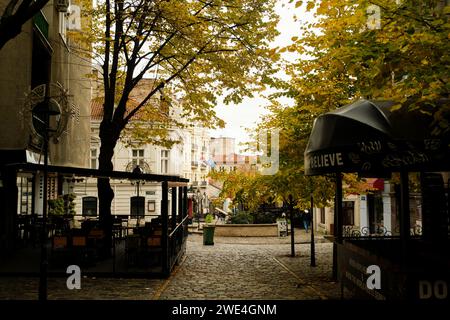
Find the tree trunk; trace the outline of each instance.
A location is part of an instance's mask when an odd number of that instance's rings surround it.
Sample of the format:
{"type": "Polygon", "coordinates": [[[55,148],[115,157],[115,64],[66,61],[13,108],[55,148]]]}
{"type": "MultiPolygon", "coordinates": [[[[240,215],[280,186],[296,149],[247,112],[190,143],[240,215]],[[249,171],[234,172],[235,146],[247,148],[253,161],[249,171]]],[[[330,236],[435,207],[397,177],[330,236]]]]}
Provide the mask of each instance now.
{"type": "MultiPolygon", "coordinates": [[[[97,184],[99,203],[99,218],[100,226],[103,231],[105,236],[104,247],[102,251],[103,256],[108,258],[111,254],[112,242],[112,224],[111,206],[114,195],[113,189],[111,187],[109,178],[98,178],[97,184]]],[[[101,140],[101,144],[99,158],[99,169],[106,171],[113,171],[113,165],[112,160],[114,153],[114,148],[117,142],[117,138],[113,135],[107,134],[103,134],[109,130],[102,129],[102,125],[100,134],[101,140]]]]}
{"type": "Polygon", "coordinates": [[[6,26],[9,28],[4,28],[0,27],[0,50],[4,47],[6,43],[20,34],[22,30],[22,25],[16,24],[12,24],[14,25],[10,25],[6,26]]]}

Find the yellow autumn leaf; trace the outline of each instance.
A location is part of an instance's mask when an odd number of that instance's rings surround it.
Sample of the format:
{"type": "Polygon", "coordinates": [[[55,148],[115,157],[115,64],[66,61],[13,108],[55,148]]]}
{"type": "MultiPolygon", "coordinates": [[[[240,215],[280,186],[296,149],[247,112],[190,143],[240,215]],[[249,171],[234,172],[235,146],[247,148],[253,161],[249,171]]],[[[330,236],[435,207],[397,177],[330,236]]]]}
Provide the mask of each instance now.
{"type": "Polygon", "coordinates": [[[308,1],[308,3],[306,9],[308,11],[312,10],[315,6],[315,2],[313,1],[308,1]]]}
{"type": "Polygon", "coordinates": [[[393,105],[391,108],[391,111],[395,111],[401,109],[402,105],[403,104],[398,103],[400,104],[393,105]]]}
{"type": "Polygon", "coordinates": [[[295,8],[297,8],[301,6],[303,2],[304,1],[297,1],[295,5],[295,8]]]}

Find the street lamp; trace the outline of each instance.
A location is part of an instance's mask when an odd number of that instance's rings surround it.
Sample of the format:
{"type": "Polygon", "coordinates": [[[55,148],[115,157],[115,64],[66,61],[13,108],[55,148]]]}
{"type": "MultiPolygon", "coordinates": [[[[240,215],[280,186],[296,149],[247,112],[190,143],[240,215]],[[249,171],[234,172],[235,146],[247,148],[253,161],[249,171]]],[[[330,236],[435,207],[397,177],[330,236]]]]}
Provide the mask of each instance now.
{"type": "Polygon", "coordinates": [[[311,253],[310,260],[310,266],[314,267],[316,266],[315,251],[315,246],[314,227],[314,200],[313,195],[312,180],[310,180],[310,209],[311,211],[310,216],[311,234],[310,249],[311,253]]]}
{"type": "Polygon", "coordinates": [[[197,216],[198,224],[198,228],[200,228],[200,219],[201,207],[202,195],[199,189],[198,188],[196,192],[197,198],[197,216]]]}
{"type": "Polygon", "coordinates": [[[32,123],[35,130],[43,139],[44,164],[43,173],[43,202],[41,240],[41,254],[40,271],[39,294],[39,300],[47,300],[47,272],[48,264],[47,241],[48,234],[47,233],[47,207],[48,203],[47,199],[48,169],[48,142],[51,134],[57,131],[50,127],[50,116],[57,117],[61,115],[61,109],[57,102],[49,97],[49,86],[46,87],[44,100],[36,105],[32,110],[32,123]]]}
{"type": "Polygon", "coordinates": [[[293,197],[290,193],[288,197],[289,201],[288,206],[290,215],[291,229],[291,257],[294,257],[295,255],[295,241],[294,228],[293,203],[293,197]]]}

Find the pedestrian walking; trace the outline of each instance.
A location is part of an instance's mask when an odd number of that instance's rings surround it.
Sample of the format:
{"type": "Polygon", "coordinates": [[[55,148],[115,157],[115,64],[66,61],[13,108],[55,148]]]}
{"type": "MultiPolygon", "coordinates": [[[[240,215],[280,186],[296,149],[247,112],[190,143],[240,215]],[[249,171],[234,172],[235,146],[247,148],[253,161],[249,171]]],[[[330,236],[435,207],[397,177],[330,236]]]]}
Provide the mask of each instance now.
{"type": "Polygon", "coordinates": [[[305,210],[302,217],[304,228],[306,232],[307,234],[308,232],[308,230],[311,219],[311,214],[310,216],[309,210],[305,210]]]}

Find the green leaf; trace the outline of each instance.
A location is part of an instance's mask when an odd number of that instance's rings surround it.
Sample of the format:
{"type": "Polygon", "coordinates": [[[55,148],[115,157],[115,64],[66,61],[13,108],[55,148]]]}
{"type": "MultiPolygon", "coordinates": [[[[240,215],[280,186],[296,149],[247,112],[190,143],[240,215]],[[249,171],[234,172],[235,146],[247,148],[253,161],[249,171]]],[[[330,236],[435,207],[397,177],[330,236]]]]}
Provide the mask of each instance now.
{"type": "Polygon", "coordinates": [[[392,106],[390,110],[393,111],[394,111],[398,110],[402,108],[402,104],[398,103],[400,104],[396,104],[392,106]]]}

